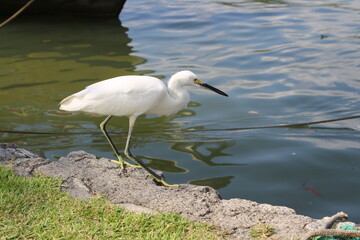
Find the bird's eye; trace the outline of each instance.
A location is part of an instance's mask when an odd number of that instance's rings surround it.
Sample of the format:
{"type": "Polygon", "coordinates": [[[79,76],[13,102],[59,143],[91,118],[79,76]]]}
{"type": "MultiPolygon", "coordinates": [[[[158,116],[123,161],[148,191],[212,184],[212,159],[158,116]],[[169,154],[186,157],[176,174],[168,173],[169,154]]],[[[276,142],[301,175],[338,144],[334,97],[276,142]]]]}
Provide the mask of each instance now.
{"type": "Polygon", "coordinates": [[[199,84],[203,82],[199,79],[197,78],[196,78],[193,80],[195,84],[199,84]]]}

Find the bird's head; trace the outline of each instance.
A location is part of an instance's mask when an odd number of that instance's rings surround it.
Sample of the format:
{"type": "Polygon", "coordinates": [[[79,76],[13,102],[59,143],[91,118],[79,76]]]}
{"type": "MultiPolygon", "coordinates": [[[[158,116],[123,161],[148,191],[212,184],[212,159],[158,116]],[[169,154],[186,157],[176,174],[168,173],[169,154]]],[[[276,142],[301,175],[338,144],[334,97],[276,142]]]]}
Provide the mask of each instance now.
{"type": "Polygon", "coordinates": [[[178,72],[171,77],[171,80],[176,82],[183,86],[199,86],[206,89],[210,90],[224,96],[228,96],[227,94],[220,90],[210,85],[205,83],[197,77],[197,75],[190,71],[186,70],[178,72]]]}

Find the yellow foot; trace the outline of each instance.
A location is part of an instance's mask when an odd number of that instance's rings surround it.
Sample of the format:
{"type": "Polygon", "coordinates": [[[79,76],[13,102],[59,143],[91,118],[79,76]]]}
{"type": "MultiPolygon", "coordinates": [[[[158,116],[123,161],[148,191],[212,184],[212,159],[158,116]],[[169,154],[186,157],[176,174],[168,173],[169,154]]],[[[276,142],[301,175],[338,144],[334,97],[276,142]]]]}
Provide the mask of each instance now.
{"type": "Polygon", "coordinates": [[[166,183],[163,179],[159,179],[151,175],[150,175],[154,180],[164,186],[169,187],[180,187],[180,185],[178,184],[170,184],[166,183]]]}
{"type": "Polygon", "coordinates": [[[124,164],[131,167],[137,168],[141,168],[141,166],[139,165],[132,164],[127,162],[123,160],[111,160],[111,162],[113,162],[117,164],[119,164],[121,169],[124,169],[124,164]]]}

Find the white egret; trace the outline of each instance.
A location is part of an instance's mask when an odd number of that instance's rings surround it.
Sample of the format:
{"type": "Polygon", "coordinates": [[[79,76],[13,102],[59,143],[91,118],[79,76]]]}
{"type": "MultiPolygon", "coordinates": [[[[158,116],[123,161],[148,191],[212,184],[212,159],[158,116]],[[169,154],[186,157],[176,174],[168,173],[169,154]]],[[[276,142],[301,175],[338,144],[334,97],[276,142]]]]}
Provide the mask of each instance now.
{"type": "Polygon", "coordinates": [[[142,114],[171,115],[185,108],[190,101],[190,96],[188,92],[184,87],[189,86],[199,86],[213,91],[224,96],[228,96],[226,93],[201,81],[195,74],[190,71],[185,70],[174,74],[170,79],[167,86],[158,78],[147,76],[138,76],[134,75],[117,77],[101,81],[88,86],[83,90],[63,99],[60,104],[60,109],[67,111],[78,111],[100,115],[107,115],[106,119],[100,124],[100,128],[111,146],[118,160],[114,162],[118,162],[122,169],[124,164],[135,167],[142,167],[158,182],[166,186],[178,186],[172,185],[166,183],[163,178],[146,166],[130,152],[130,142],[133,128],[137,117],[142,114]],[[106,125],[113,116],[127,116],[129,119],[129,128],[124,153],[127,158],[139,165],[134,165],[124,161],[119,152],[115,146],[106,130],[106,125]]]}

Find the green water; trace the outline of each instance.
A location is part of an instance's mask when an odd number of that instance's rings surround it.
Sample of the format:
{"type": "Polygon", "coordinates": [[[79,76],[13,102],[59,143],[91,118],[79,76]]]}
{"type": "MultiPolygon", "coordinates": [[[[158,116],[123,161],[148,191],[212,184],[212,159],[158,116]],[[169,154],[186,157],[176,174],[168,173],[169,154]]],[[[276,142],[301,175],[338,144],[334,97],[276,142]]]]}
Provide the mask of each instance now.
{"type": "MultiPolygon", "coordinates": [[[[74,150],[84,150],[101,157],[113,158],[112,150],[98,129],[98,125],[104,118],[60,111],[57,106],[63,98],[94,82],[120,75],[137,74],[153,75],[166,80],[175,72],[184,69],[192,70],[201,78],[229,94],[229,98],[200,90],[193,91],[191,103],[187,109],[169,117],[142,116],[137,120],[131,151],[152,168],[163,171],[169,183],[190,183],[214,186],[224,198],[239,197],[256,201],[292,207],[299,213],[319,218],[342,210],[350,214],[350,220],[360,221],[360,162],[359,119],[297,128],[284,128],[238,131],[184,132],[183,129],[194,128],[205,129],[246,127],[296,123],[359,115],[360,101],[359,91],[360,87],[359,69],[360,63],[360,5],[358,1],[243,1],[233,2],[196,0],[177,3],[170,1],[128,1],[119,19],[83,19],[42,16],[35,17],[21,16],[0,30],[0,130],[80,133],[76,135],[0,133],[1,141],[15,143],[49,159],[56,160],[74,150]]],[[[120,149],[124,149],[127,127],[127,118],[113,118],[109,124],[109,132],[120,149]]]]}

